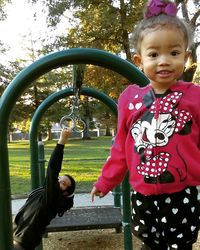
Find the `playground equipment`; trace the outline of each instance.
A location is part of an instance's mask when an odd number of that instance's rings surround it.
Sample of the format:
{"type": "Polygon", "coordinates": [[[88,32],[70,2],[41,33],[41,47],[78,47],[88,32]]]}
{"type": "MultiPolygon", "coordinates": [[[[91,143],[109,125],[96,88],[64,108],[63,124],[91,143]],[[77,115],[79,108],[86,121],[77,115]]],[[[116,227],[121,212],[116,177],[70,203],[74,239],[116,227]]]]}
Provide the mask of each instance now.
{"type": "MultiPolygon", "coordinates": [[[[114,196],[114,206],[84,207],[86,208],[73,208],[66,214],[62,217],[57,217],[51,221],[50,225],[47,228],[47,232],[71,231],[78,230],[98,229],[103,228],[115,228],[116,232],[120,232],[122,227],[121,200],[120,187],[116,187],[113,192],[114,196]]],[[[74,95],[74,88],[67,88],[54,93],[48,96],[40,105],[37,109],[32,119],[30,130],[30,141],[31,163],[31,168],[33,171],[37,163],[39,158],[39,175],[39,179],[32,175],[33,186],[38,186],[38,181],[42,184],[44,180],[44,148],[42,149],[41,141],[38,144],[38,153],[37,150],[37,141],[38,129],[40,121],[46,110],[57,101],[63,98],[69,97],[74,95]],[[41,168],[41,163],[43,165],[41,168]]],[[[117,116],[117,105],[115,101],[111,98],[105,94],[92,88],[84,87],[80,89],[80,94],[88,96],[93,97],[99,100],[109,107],[113,113],[117,116]]],[[[36,249],[40,250],[42,249],[42,245],[36,249]]]]}
{"type": "MultiPolygon", "coordinates": [[[[108,52],[95,49],[71,49],[53,53],[43,57],[30,65],[30,66],[21,71],[13,80],[5,90],[0,100],[0,120],[4,122],[0,122],[0,195],[2,198],[0,205],[0,213],[1,217],[0,230],[0,250],[12,250],[12,225],[11,202],[10,180],[9,175],[9,165],[7,141],[8,123],[11,112],[18,98],[29,85],[36,79],[45,73],[53,69],[71,64],[92,64],[104,67],[113,70],[126,78],[131,82],[134,82],[140,84],[140,86],[144,86],[148,83],[148,79],[132,64],[108,52]]],[[[129,197],[123,196],[123,204],[129,201],[129,197]]],[[[35,171],[36,176],[38,174],[38,165],[35,171]]],[[[125,232],[128,225],[124,224],[125,232]]]]}

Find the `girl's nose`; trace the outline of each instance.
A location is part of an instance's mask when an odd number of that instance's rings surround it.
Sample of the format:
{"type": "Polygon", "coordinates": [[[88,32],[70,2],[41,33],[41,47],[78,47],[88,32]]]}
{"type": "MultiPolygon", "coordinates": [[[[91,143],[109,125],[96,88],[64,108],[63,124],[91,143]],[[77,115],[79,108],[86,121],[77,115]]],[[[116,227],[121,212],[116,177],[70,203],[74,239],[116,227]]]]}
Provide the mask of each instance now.
{"type": "Polygon", "coordinates": [[[160,56],[159,61],[159,65],[169,65],[170,63],[169,58],[167,56],[163,55],[164,56],[160,56]]]}

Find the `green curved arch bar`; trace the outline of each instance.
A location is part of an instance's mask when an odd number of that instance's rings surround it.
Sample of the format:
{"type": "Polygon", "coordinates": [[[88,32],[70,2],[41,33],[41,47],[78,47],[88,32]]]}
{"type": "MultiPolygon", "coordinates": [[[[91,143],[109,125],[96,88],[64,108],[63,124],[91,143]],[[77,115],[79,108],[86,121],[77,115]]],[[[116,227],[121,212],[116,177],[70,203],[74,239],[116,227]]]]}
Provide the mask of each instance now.
{"type": "Polygon", "coordinates": [[[52,53],[47,55],[36,61],[26,68],[21,71],[13,80],[6,89],[2,96],[0,103],[4,103],[7,107],[12,108],[11,104],[8,100],[8,94],[10,99],[16,100],[26,88],[29,84],[42,75],[51,70],[59,67],[68,65],[73,64],[91,64],[101,66],[112,70],[118,73],[128,79],[131,83],[135,83],[141,86],[147,85],[149,81],[147,77],[135,66],[131,63],[109,52],[101,50],[89,48],[76,48],[52,53]]]}
{"type": "Polygon", "coordinates": [[[89,64],[98,65],[112,70],[127,78],[130,82],[138,84],[141,86],[147,85],[149,81],[133,64],[111,53],[102,50],[87,48],[76,48],[52,53],[47,55],[36,61],[19,73],[8,86],[1,97],[0,102],[0,174],[0,197],[2,197],[0,204],[0,214],[4,215],[0,224],[0,250],[12,250],[12,226],[11,203],[10,178],[9,177],[9,166],[7,142],[8,123],[11,112],[18,98],[29,85],[36,79],[50,70],[63,66],[71,64],[89,64]]]}

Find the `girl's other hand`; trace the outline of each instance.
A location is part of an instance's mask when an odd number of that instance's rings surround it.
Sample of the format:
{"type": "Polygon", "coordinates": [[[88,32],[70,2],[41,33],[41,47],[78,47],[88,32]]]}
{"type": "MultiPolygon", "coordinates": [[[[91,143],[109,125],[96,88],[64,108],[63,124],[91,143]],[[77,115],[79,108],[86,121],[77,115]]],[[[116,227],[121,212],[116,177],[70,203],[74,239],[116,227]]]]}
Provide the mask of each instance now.
{"type": "Polygon", "coordinates": [[[94,200],[94,196],[99,196],[99,198],[101,198],[105,196],[105,194],[103,194],[100,190],[96,190],[98,189],[94,186],[91,192],[91,199],[92,203],[94,200]]]}

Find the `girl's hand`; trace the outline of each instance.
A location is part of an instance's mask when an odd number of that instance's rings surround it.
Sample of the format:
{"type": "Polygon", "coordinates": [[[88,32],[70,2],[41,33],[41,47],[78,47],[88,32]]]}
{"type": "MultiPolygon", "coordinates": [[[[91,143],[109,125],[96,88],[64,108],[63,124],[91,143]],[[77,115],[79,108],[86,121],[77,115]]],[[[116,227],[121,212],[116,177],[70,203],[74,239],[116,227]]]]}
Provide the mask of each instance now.
{"type": "Polygon", "coordinates": [[[99,196],[101,198],[105,196],[106,195],[101,192],[102,191],[96,190],[98,189],[94,186],[91,192],[91,199],[92,203],[94,200],[94,196],[99,196]]]}

